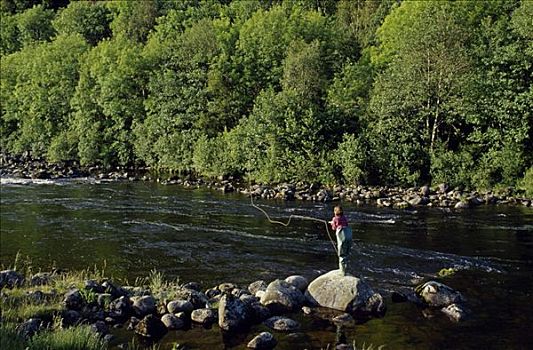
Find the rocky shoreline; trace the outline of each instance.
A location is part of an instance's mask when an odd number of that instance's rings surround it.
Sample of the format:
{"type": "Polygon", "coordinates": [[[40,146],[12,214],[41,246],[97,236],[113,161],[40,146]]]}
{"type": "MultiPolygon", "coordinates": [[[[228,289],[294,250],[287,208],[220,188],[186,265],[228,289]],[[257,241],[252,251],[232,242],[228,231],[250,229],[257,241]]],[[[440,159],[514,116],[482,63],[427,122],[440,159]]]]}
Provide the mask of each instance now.
{"type": "MultiPolygon", "coordinates": [[[[151,283],[135,286],[121,285],[104,277],[83,278],[75,282],[65,283],[65,279],[60,272],[39,273],[25,276],[14,270],[0,271],[0,299],[4,315],[8,314],[9,308],[26,305],[44,306],[56,303],[56,309],[48,309],[48,313],[36,312],[21,319],[17,317],[16,327],[17,335],[27,340],[41,332],[53,332],[52,322],[59,317],[61,329],[86,325],[110,345],[125,349],[129,345],[115,340],[113,328],[125,328],[133,333],[142,343],[156,343],[168,333],[177,330],[186,331],[195,327],[210,328],[217,325],[225,334],[245,334],[247,347],[253,349],[271,349],[277,346],[277,333],[301,335],[301,325],[290,316],[300,313],[304,316],[340,327],[363,323],[374,317],[384,317],[386,310],[385,300],[379,293],[375,293],[367,282],[351,275],[343,275],[336,269],[320,276],[310,282],[304,276],[294,275],[268,283],[262,280],[254,281],[244,288],[228,282],[206,289],[194,282],[183,284],[163,282],[160,275],[151,283]],[[270,331],[250,333],[251,326],[258,324],[266,326],[270,331]]],[[[463,320],[468,314],[465,304],[465,298],[458,292],[440,282],[430,281],[415,288],[408,294],[392,293],[391,302],[414,302],[425,317],[433,317],[438,310],[456,322],[463,320]]],[[[352,349],[350,344],[337,344],[337,348],[352,349]]],[[[14,321],[5,315],[0,321],[4,323],[14,321]]]]}
{"type": "Polygon", "coordinates": [[[366,205],[399,209],[406,209],[420,207],[438,207],[443,208],[466,209],[484,205],[516,205],[528,207],[533,207],[533,199],[525,197],[510,187],[496,191],[484,191],[468,190],[460,188],[450,188],[447,184],[443,183],[433,187],[427,186],[406,188],[383,186],[350,186],[338,185],[331,188],[315,184],[304,183],[267,185],[263,184],[248,184],[238,179],[225,179],[221,177],[216,180],[211,180],[189,176],[181,177],[171,173],[160,173],[153,171],[148,167],[121,167],[110,170],[98,166],[82,167],[76,162],[67,162],[55,164],[51,164],[42,159],[33,159],[26,154],[19,157],[2,154],[0,158],[0,176],[28,179],[55,180],[88,177],[98,180],[123,181],[155,181],[165,185],[178,185],[190,188],[198,188],[202,187],[215,189],[224,193],[239,193],[257,198],[290,201],[296,200],[301,201],[329,202],[342,201],[350,202],[360,205],[366,205]]]}

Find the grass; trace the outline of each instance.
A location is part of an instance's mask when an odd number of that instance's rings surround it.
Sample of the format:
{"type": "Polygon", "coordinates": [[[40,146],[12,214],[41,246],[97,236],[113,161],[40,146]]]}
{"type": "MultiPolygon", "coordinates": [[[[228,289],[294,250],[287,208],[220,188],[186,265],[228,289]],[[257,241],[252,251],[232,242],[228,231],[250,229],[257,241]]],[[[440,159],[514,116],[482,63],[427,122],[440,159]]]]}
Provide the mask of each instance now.
{"type": "Polygon", "coordinates": [[[50,349],[61,350],[102,350],[107,348],[105,341],[101,339],[98,335],[91,331],[89,326],[84,325],[66,329],[58,329],[52,332],[43,332],[32,337],[28,344],[29,350],[46,350],[50,349]]]}
{"type": "Polygon", "coordinates": [[[65,329],[57,329],[53,331],[44,331],[32,337],[30,341],[25,341],[17,332],[14,325],[2,323],[0,326],[0,348],[8,350],[22,350],[26,349],[33,350],[102,350],[107,348],[106,343],[96,334],[92,332],[89,326],[81,326],[65,329]]]}
{"type": "Polygon", "coordinates": [[[20,337],[18,335],[13,324],[8,324],[0,323],[0,349],[19,350],[25,350],[25,344],[24,340],[20,337]]]}

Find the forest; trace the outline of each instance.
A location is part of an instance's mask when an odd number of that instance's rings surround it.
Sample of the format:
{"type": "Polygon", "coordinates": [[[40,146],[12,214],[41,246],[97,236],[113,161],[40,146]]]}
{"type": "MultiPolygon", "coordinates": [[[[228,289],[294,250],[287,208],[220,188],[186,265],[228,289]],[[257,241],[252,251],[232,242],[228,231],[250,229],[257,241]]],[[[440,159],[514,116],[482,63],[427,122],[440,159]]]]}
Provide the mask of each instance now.
{"type": "Polygon", "coordinates": [[[141,166],[204,177],[233,176],[264,183],[303,182],[413,186],[446,182],[452,186],[481,189],[514,186],[533,196],[533,2],[528,1],[264,0],[97,1],[1,0],[0,77],[1,110],[0,131],[2,153],[17,155],[25,153],[52,162],[76,161],[80,164],[108,167],[141,166]]]}

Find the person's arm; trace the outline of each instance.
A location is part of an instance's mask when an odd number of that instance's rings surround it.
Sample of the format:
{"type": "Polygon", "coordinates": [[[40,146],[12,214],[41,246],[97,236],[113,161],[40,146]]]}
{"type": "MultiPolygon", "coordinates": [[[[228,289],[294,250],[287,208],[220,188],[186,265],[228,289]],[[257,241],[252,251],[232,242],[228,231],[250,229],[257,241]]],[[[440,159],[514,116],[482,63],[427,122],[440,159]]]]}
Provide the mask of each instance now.
{"type": "Polygon", "coordinates": [[[338,225],[338,221],[336,215],[330,222],[332,230],[336,230],[336,229],[338,225]]]}

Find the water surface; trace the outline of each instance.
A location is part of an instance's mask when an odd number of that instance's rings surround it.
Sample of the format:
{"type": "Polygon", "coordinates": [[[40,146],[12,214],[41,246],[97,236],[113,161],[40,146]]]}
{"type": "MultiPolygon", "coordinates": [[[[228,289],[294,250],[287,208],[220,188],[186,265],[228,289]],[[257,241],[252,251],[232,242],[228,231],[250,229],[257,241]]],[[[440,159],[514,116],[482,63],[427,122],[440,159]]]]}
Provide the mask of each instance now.
{"type": "MultiPolygon", "coordinates": [[[[271,280],[299,273],[310,279],[337,267],[337,259],[324,225],[315,221],[295,220],[287,227],[270,224],[263,214],[252,207],[246,197],[238,194],[224,195],[216,191],[138,182],[100,182],[93,180],[41,181],[2,179],[1,202],[0,263],[6,266],[12,263],[17,252],[31,257],[34,268],[48,269],[53,266],[75,270],[96,266],[115,278],[132,281],[138,277],[146,277],[154,268],[170,279],[179,278],[181,282],[195,281],[208,288],[223,282],[232,282],[244,286],[258,279],[271,280]]],[[[428,208],[414,210],[394,210],[355,206],[344,202],[345,212],[354,231],[354,243],[350,267],[354,274],[364,278],[387,298],[388,311],[385,317],[342,330],[349,343],[386,345],[385,349],[526,349],[533,341],[531,292],[533,284],[533,209],[524,207],[488,206],[462,211],[428,208]],[[428,318],[414,305],[392,303],[388,297],[391,291],[407,290],[420,281],[434,277],[440,269],[452,267],[459,272],[441,281],[465,294],[473,317],[457,325],[438,313],[428,318]]],[[[227,339],[218,328],[173,332],[164,338],[163,349],[175,342],[203,349],[244,348],[255,333],[267,329],[258,325],[250,333],[234,339],[227,339]]],[[[323,348],[334,345],[340,334],[334,326],[293,314],[302,324],[304,334],[293,336],[275,333],[279,342],[278,349],[323,348]]],[[[272,217],[283,220],[292,214],[330,220],[333,204],[292,202],[256,201],[272,217]]]]}

